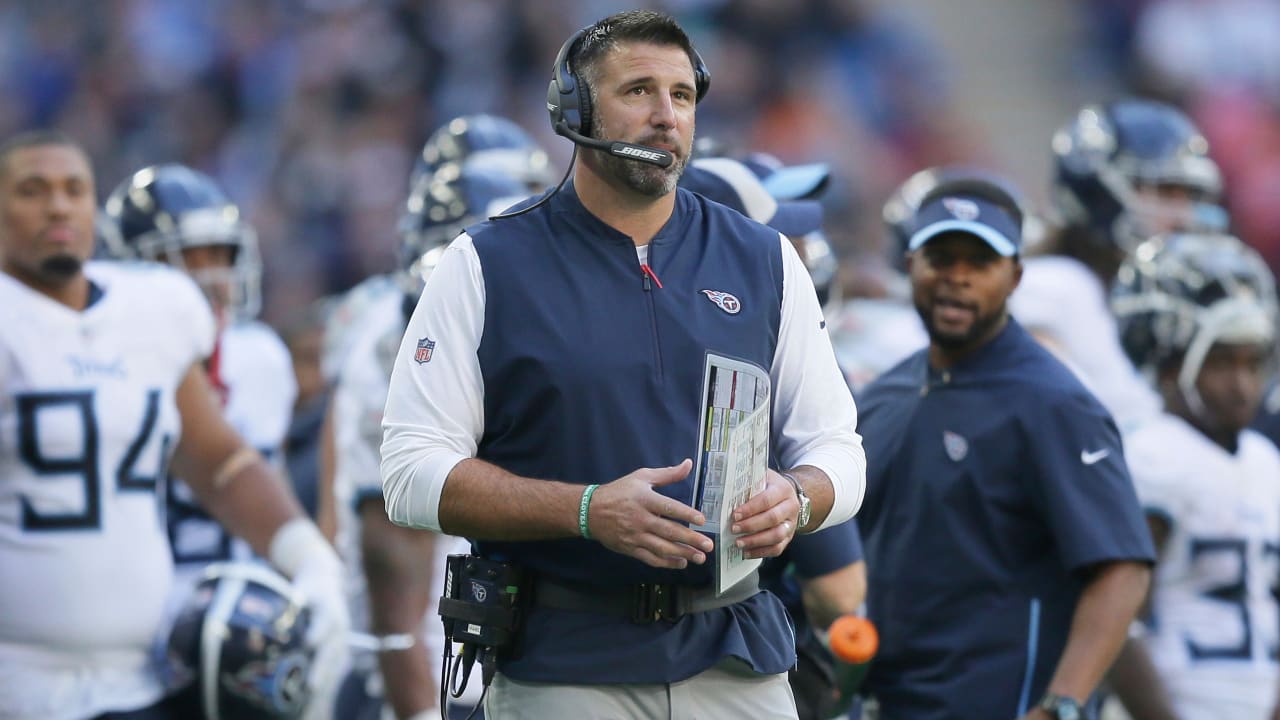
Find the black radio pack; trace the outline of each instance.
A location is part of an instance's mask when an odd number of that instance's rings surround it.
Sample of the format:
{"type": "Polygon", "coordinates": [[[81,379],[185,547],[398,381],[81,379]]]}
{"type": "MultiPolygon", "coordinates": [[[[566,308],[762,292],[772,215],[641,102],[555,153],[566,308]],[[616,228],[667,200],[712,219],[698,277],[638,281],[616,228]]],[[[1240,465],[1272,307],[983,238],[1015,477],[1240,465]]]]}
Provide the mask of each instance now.
{"type": "Polygon", "coordinates": [[[526,596],[525,573],[517,566],[472,555],[453,554],[447,557],[445,584],[438,611],[443,623],[445,636],[445,666],[441,686],[441,708],[445,707],[445,691],[458,698],[465,690],[471,668],[477,659],[481,662],[483,684],[487,688],[495,673],[498,650],[511,646],[518,629],[526,596]],[[450,668],[451,652],[454,641],[463,644],[463,651],[450,668]],[[457,683],[457,671],[460,664],[463,670],[461,684],[457,683]]]}

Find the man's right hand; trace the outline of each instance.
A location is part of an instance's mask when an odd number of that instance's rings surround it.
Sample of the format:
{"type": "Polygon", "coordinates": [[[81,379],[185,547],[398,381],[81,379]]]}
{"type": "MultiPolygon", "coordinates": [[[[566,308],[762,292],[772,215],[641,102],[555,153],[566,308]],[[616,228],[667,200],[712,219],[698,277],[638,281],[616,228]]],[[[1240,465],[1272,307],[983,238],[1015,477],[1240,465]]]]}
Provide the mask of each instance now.
{"type": "Polygon", "coordinates": [[[684,524],[700,526],[706,522],[703,514],[691,507],[657,492],[655,488],[679,482],[687,477],[692,467],[692,460],[687,459],[675,466],[656,468],[641,468],[612,482],[600,486],[594,493],[590,501],[588,525],[592,538],[613,551],[633,557],[653,567],[683,569],[690,561],[701,565],[714,547],[713,540],[684,524]]]}

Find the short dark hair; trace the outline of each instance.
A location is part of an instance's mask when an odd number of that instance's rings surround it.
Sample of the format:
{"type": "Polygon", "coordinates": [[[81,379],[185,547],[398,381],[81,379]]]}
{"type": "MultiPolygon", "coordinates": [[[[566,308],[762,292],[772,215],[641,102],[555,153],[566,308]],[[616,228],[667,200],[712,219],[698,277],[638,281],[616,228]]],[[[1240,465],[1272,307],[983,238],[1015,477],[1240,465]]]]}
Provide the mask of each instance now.
{"type": "Polygon", "coordinates": [[[7,163],[11,155],[18,150],[34,147],[47,146],[63,146],[70,147],[78,151],[88,159],[88,154],[82,145],[67,134],[59,130],[53,129],[36,129],[21,132],[10,137],[0,144],[0,178],[7,170],[7,163]]]}
{"type": "Polygon", "coordinates": [[[684,30],[672,16],[652,10],[629,10],[606,17],[589,26],[569,58],[569,64],[576,75],[585,81],[594,95],[600,59],[623,42],[648,42],[660,45],[677,46],[684,50],[694,68],[698,66],[697,56],[690,39],[684,30]]]}

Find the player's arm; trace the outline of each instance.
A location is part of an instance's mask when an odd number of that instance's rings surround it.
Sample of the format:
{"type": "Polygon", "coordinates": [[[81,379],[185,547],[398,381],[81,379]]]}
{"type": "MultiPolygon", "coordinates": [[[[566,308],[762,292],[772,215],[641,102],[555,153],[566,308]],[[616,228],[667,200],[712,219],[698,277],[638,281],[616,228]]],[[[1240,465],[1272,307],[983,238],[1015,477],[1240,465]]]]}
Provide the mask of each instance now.
{"type": "Polygon", "coordinates": [[[334,404],[331,399],[326,409],[320,432],[316,493],[317,497],[317,513],[316,522],[323,536],[331,543],[335,541],[338,523],[334,490],[336,467],[336,458],[334,404]]]}
{"type": "MultiPolygon", "coordinates": [[[[1053,535],[1060,561],[1085,581],[1074,610],[1067,641],[1047,691],[1083,702],[1090,696],[1115,659],[1128,636],[1129,628],[1146,598],[1155,552],[1128,468],[1119,432],[1110,416],[1092,395],[1077,389],[1056,397],[1048,397],[1025,422],[1033,423],[1037,433],[1055,440],[1037,445],[1032,453],[1039,481],[1031,486],[1042,520],[1053,535]]],[[[1036,710],[1028,717],[1047,718],[1045,711],[1036,710]]]]}
{"type": "Polygon", "coordinates": [[[269,559],[306,599],[314,614],[308,640],[317,647],[308,682],[314,690],[306,717],[323,717],[336,692],[345,657],[349,616],[342,588],[342,565],[333,549],[307,517],[288,484],[255,449],[246,443],[225,420],[201,364],[193,364],[178,388],[175,399],[184,429],[172,461],[175,473],[186,480],[204,508],[230,532],[248,541],[255,551],[269,559]]]}
{"type": "MultiPolygon", "coordinates": [[[[449,247],[425,286],[396,357],[384,415],[381,466],[387,514],[393,523],[476,539],[529,540],[572,537],[580,535],[579,513],[586,488],[568,482],[522,477],[474,457],[483,427],[483,385],[477,356],[484,316],[484,286],[479,260],[468,236],[463,235],[449,247]],[[426,337],[436,343],[428,360],[417,360],[417,340],[426,337]]],[[[592,538],[610,548],[655,566],[675,568],[704,561],[712,541],[686,525],[706,522],[699,512],[654,490],[655,486],[680,482],[690,473],[688,461],[666,468],[642,468],[599,487],[590,498],[587,525],[592,538]]]]}
{"type": "Polygon", "coordinates": [[[834,527],[815,533],[799,536],[790,544],[788,553],[794,575],[799,584],[806,617],[815,629],[825,630],[840,616],[855,613],[862,604],[866,594],[866,571],[860,535],[856,521],[851,520],[834,527]]]}
{"type": "MultiPolygon", "coordinates": [[[[1145,598],[1151,575],[1150,568],[1145,562],[1129,561],[1104,562],[1089,570],[1090,575],[1077,603],[1066,645],[1049,685],[1048,692],[1074,698],[1083,703],[1092,693],[1118,654],[1128,635],[1128,629],[1145,598]]],[[[1042,710],[1034,710],[1025,717],[1047,720],[1049,716],[1042,710]]]]}
{"type": "Polygon", "coordinates": [[[231,532],[247,541],[259,555],[268,556],[273,537],[288,521],[305,518],[305,513],[291,491],[279,475],[258,452],[245,442],[224,418],[204,370],[198,365],[192,365],[177,390],[176,401],[182,421],[183,432],[172,461],[174,473],[187,481],[205,509],[231,532]]]}
{"type": "Polygon", "coordinates": [[[806,614],[814,627],[827,628],[840,616],[856,613],[865,598],[867,586],[865,561],[859,560],[834,571],[817,577],[801,580],[802,600],[806,614]]]}
{"type": "Polygon", "coordinates": [[[423,711],[438,707],[437,675],[438,659],[428,657],[422,645],[424,619],[431,604],[431,584],[436,569],[433,562],[436,533],[395,526],[387,517],[380,496],[360,503],[362,559],[368,589],[371,629],[378,636],[407,634],[419,641],[409,648],[386,650],[379,653],[378,659],[388,702],[398,718],[410,718],[423,711]]]}
{"type": "MultiPolygon", "coordinates": [[[[1178,716],[1169,698],[1168,692],[1153,663],[1141,633],[1131,632],[1107,676],[1107,684],[1134,720],[1175,720],[1178,716]]],[[[1162,556],[1170,530],[1168,522],[1161,514],[1147,513],[1147,520],[1158,557],[1162,556]]],[[[1139,617],[1150,617],[1151,605],[1156,588],[1153,583],[1144,601],[1139,617]]],[[[1133,628],[1141,628],[1140,623],[1135,623],[1133,628]]]]}

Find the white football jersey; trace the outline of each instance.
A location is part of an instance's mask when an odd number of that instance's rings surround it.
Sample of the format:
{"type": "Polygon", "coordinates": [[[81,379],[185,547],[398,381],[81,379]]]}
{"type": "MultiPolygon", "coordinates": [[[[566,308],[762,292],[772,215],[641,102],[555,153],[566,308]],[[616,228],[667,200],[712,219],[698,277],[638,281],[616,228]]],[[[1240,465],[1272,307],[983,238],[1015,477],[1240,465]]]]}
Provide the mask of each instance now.
{"type": "Polygon", "coordinates": [[[831,340],[839,364],[849,386],[856,396],[866,385],[910,355],[929,344],[929,338],[916,310],[910,301],[887,298],[882,299],[860,298],[846,302],[831,321],[831,340]]]}
{"type": "Polygon", "coordinates": [[[363,317],[380,317],[382,311],[376,308],[393,304],[399,308],[403,301],[404,294],[392,275],[383,274],[368,277],[344,293],[334,302],[325,322],[323,347],[321,357],[321,371],[326,381],[335,382],[357,338],[362,334],[360,323],[363,317]]]}
{"type": "Polygon", "coordinates": [[[1236,454],[1230,454],[1179,417],[1163,414],[1150,420],[1125,439],[1125,451],[1137,490],[1146,511],[1169,518],[1170,531],[1153,579],[1153,621],[1148,641],[1151,656],[1182,718],[1189,720],[1269,717],[1280,693],[1280,668],[1277,664],[1280,610],[1273,592],[1280,569],[1280,450],[1253,430],[1243,431],[1236,454]]]}
{"type": "Polygon", "coordinates": [[[157,489],[181,430],[174,394],[188,370],[210,352],[215,328],[212,313],[194,283],[181,273],[154,264],[89,262],[84,270],[103,294],[85,311],[74,311],[0,273],[0,496],[0,718],[78,719],[112,709],[141,707],[157,700],[163,692],[148,656],[159,630],[173,572],[157,489]]]}
{"type": "MultiPolygon", "coordinates": [[[[363,502],[370,501],[382,506],[382,489],[380,469],[380,448],[382,441],[382,420],[392,368],[403,337],[405,325],[401,303],[381,301],[368,306],[354,325],[361,330],[351,337],[345,362],[339,373],[333,396],[335,459],[334,497],[338,512],[337,544],[348,571],[348,602],[352,612],[352,629],[367,631],[369,624],[369,607],[360,546],[361,528],[359,509],[363,502]]],[[[425,650],[434,667],[438,667],[444,646],[443,629],[435,601],[443,593],[445,564],[448,555],[469,553],[470,547],[466,539],[438,534],[434,544],[432,600],[425,617],[425,650]]],[[[474,705],[480,697],[478,675],[470,684],[461,702],[474,705]]]]}
{"type": "MultiPolygon", "coordinates": [[[[226,419],[244,439],[282,469],[281,448],[291,419],[297,388],[290,355],[284,343],[272,329],[258,321],[241,321],[228,326],[220,333],[217,374],[226,391],[224,411],[226,419]]],[[[177,615],[208,563],[252,557],[252,551],[246,542],[229,534],[203,510],[185,482],[170,476],[167,500],[167,523],[175,565],[175,581],[170,603],[170,618],[177,615]]]]}
{"type": "Polygon", "coordinates": [[[1054,352],[1059,354],[1107,409],[1124,432],[1161,411],[1162,404],[1157,394],[1134,367],[1121,346],[1116,322],[1110,311],[1106,288],[1089,268],[1076,259],[1060,256],[1031,257],[1024,261],[1022,280],[1008,302],[1011,313],[1028,331],[1038,336],[1048,336],[1054,352]]]}

